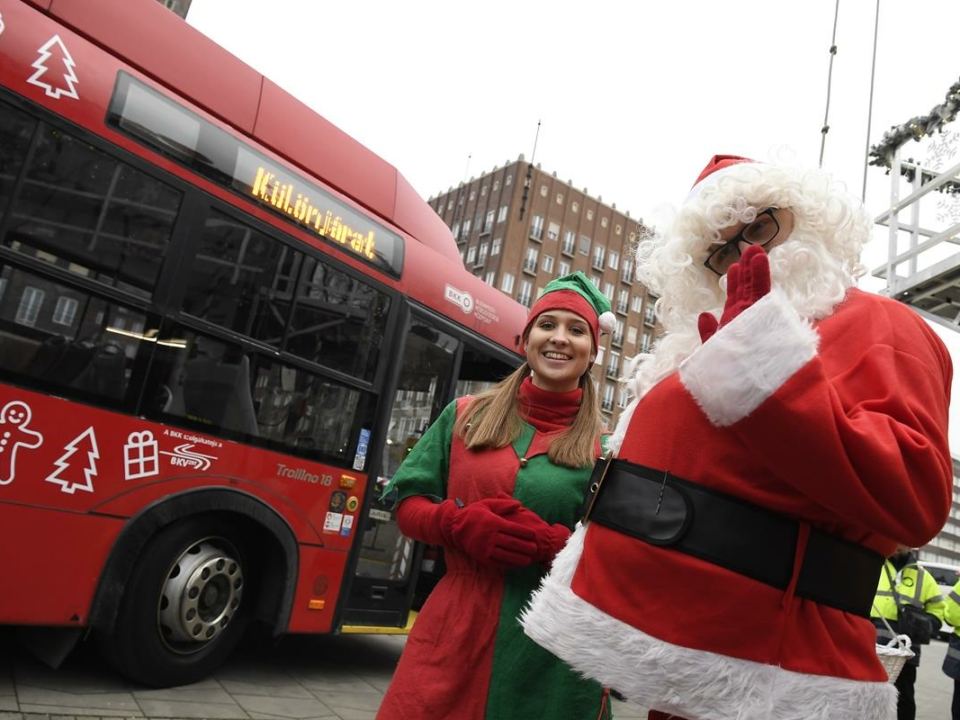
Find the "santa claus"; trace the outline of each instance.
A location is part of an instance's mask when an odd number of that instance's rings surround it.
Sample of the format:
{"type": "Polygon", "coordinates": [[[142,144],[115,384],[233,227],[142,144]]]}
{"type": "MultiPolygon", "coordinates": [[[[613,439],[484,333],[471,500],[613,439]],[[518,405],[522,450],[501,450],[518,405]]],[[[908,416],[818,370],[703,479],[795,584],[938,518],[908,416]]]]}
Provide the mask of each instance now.
{"type": "Polygon", "coordinates": [[[942,529],[951,505],[953,475],[947,436],[951,360],[941,340],[913,310],[892,300],[856,289],[860,252],[872,226],[862,207],[825,173],[716,155],[704,170],[666,233],[640,243],[637,277],[657,296],[657,316],[665,330],[652,353],[635,360],[628,381],[635,396],[612,436],[615,458],[595,472],[596,490],[589,513],[561,553],[522,617],[525,633],[584,673],[658,713],[694,720],[883,720],[895,717],[896,693],[876,655],[875,630],[868,617],[882,562],[899,543],[922,547],[942,529]]]}

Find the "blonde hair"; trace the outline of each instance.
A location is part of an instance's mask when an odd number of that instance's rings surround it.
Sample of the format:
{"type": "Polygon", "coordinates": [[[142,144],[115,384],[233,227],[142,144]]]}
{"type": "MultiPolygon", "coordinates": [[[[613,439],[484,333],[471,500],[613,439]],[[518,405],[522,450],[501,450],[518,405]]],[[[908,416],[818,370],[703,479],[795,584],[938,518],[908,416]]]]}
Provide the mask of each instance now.
{"type": "MultiPolygon", "coordinates": [[[[511,444],[522,433],[522,420],[518,410],[517,394],[524,379],[531,374],[529,364],[524,362],[520,367],[493,387],[473,397],[457,418],[453,432],[461,438],[468,449],[501,448],[511,444]]],[[[597,458],[596,441],[604,427],[604,421],[600,412],[596,389],[589,370],[581,376],[579,383],[582,393],[580,407],[570,427],[551,440],[548,450],[548,458],[554,464],[565,467],[576,468],[593,466],[597,458]]]]}

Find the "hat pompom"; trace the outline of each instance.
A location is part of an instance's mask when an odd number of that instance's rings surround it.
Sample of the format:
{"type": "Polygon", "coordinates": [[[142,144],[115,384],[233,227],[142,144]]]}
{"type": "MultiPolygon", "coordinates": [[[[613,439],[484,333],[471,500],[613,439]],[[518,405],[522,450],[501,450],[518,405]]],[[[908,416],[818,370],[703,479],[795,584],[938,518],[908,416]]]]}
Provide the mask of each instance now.
{"type": "Polygon", "coordinates": [[[598,316],[598,322],[601,332],[606,333],[612,333],[616,327],[616,316],[610,311],[605,311],[598,316]]]}

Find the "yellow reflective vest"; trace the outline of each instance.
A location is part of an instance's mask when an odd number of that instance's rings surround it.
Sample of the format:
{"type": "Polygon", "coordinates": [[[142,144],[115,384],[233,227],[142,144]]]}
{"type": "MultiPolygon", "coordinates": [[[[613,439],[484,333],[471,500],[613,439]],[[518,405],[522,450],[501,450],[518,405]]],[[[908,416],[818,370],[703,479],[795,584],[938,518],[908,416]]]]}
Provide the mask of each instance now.
{"type": "MultiPolygon", "coordinates": [[[[902,605],[912,605],[944,621],[947,605],[933,576],[915,563],[908,563],[898,572],[888,559],[879,576],[878,588],[870,616],[876,618],[882,617],[894,622],[898,620],[897,601],[902,605]],[[894,596],[890,581],[891,576],[896,584],[897,600],[894,596]]],[[[878,628],[878,643],[891,639],[889,632],[878,628]]],[[[957,610],[958,615],[957,619],[960,623],[960,606],[957,610]]]]}
{"type": "Polygon", "coordinates": [[[960,636],[960,582],[958,582],[947,596],[945,600],[945,621],[954,628],[954,635],[960,636]]]}

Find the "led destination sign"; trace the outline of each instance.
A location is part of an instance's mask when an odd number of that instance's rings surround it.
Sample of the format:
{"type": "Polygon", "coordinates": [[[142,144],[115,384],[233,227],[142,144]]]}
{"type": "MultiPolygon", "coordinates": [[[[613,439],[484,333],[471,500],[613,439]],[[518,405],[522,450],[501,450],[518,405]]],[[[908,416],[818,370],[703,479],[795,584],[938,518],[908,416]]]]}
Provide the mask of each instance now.
{"type": "Polygon", "coordinates": [[[237,164],[237,170],[234,185],[259,202],[330,242],[335,243],[375,263],[380,261],[379,244],[388,244],[398,238],[392,237],[382,243],[379,241],[387,234],[386,230],[317,188],[278,167],[265,164],[262,158],[241,148],[237,164]]]}
{"type": "Polygon", "coordinates": [[[354,208],[318,184],[283,167],[250,145],[126,73],[120,72],[108,114],[108,122],[126,134],[168,156],[218,184],[228,187],[326,242],[344,249],[367,264],[396,277],[400,276],[403,260],[403,238],[361,211],[354,208]]]}

